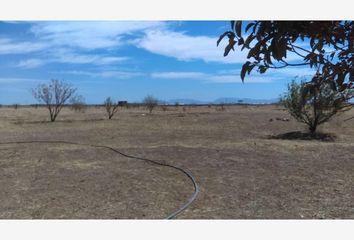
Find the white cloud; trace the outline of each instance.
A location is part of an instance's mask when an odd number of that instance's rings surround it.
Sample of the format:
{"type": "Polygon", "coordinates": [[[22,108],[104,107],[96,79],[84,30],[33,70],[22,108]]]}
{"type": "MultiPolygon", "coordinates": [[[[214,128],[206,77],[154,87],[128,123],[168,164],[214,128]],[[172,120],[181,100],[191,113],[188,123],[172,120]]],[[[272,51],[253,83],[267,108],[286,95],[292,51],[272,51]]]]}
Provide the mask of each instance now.
{"type": "Polygon", "coordinates": [[[164,28],[165,23],[161,22],[147,21],[76,21],[72,22],[40,22],[35,24],[30,30],[40,39],[45,41],[49,41],[52,45],[61,46],[77,47],[88,50],[108,48],[116,48],[123,44],[121,40],[122,36],[129,34],[133,34],[148,29],[164,28]]]}
{"type": "MultiPolygon", "coordinates": [[[[237,75],[213,75],[208,78],[208,81],[216,83],[242,83],[241,78],[237,75]]],[[[251,84],[254,83],[270,83],[275,81],[273,80],[278,80],[281,78],[277,77],[273,77],[259,76],[250,76],[244,81],[251,84]]]]}
{"type": "MultiPolygon", "coordinates": [[[[195,72],[172,72],[157,72],[151,73],[151,78],[168,79],[172,79],[197,80],[209,82],[220,83],[242,83],[240,76],[241,69],[235,68],[236,69],[221,70],[215,73],[195,72]]],[[[289,81],[297,76],[303,77],[310,77],[314,75],[316,69],[312,69],[308,66],[303,66],[299,67],[290,67],[279,69],[269,69],[266,73],[262,74],[258,73],[257,71],[253,71],[250,75],[246,75],[245,83],[269,83],[282,80],[289,81]]]]}
{"type": "Polygon", "coordinates": [[[43,60],[39,59],[31,58],[33,59],[28,59],[20,61],[17,65],[17,67],[19,67],[27,69],[35,68],[41,66],[45,64],[45,62],[43,60]]]}
{"type": "Polygon", "coordinates": [[[205,73],[197,72],[155,72],[157,73],[152,73],[151,76],[152,78],[156,78],[173,79],[199,79],[206,76],[206,74],[205,73]]]}
{"type": "Polygon", "coordinates": [[[42,81],[44,81],[40,79],[26,78],[14,78],[8,77],[10,78],[5,77],[1,77],[0,79],[0,83],[3,84],[16,84],[18,86],[25,83],[37,83],[42,81]]]}
{"type": "Polygon", "coordinates": [[[217,37],[199,36],[190,36],[183,33],[164,30],[147,30],[146,35],[137,42],[138,46],[153,53],[176,58],[183,61],[198,60],[202,60],[206,62],[235,63],[242,63],[246,61],[246,57],[245,52],[241,52],[238,47],[235,48],[235,52],[226,57],[223,57],[224,46],[228,43],[224,40],[218,48],[216,45],[217,37]]]}
{"type": "MultiPolygon", "coordinates": [[[[153,53],[175,58],[182,61],[201,60],[208,62],[231,63],[244,63],[248,60],[247,58],[248,50],[241,51],[241,49],[236,43],[235,47],[235,51],[231,51],[228,56],[224,57],[223,55],[225,47],[228,43],[227,37],[223,40],[217,48],[216,44],[218,36],[213,37],[207,36],[194,36],[181,32],[177,32],[165,29],[149,29],[145,31],[145,36],[136,42],[138,46],[153,53]]],[[[295,54],[289,52],[286,60],[290,62],[300,61],[302,58],[295,54]]]]}
{"type": "MultiPolygon", "coordinates": [[[[224,48],[227,43],[227,39],[221,42],[221,45],[217,48],[216,43],[218,36],[213,37],[207,36],[193,36],[183,32],[177,32],[168,28],[171,24],[164,22],[142,21],[79,21],[65,22],[50,21],[46,22],[35,22],[29,31],[34,34],[35,40],[31,41],[17,41],[6,38],[0,39],[0,54],[22,54],[38,52],[46,56],[41,60],[42,64],[31,62],[25,63],[24,60],[19,63],[19,67],[38,67],[42,65],[46,62],[53,62],[86,64],[107,65],[126,60],[126,57],[116,56],[112,56],[110,51],[108,55],[98,54],[92,54],[92,50],[109,50],[118,48],[125,44],[131,44],[156,54],[162,55],[175,58],[181,61],[201,60],[205,62],[230,63],[243,63],[247,60],[246,55],[247,51],[241,51],[239,47],[235,45],[235,52],[231,52],[228,57],[223,57],[224,48]],[[133,36],[127,39],[126,36],[133,36]]],[[[287,60],[293,61],[299,58],[293,54],[287,60]]]]}
{"type": "Polygon", "coordinates": [[[79,75],[91,77],[96,78],[113,78],[126,79],[141,76],[144,74],[139,72],[118,71],[108,71],[96,72],[98,71],[93,72],[89,71],[84,71],[70,70],[68,71],[60,71],[59,73],[74,75],[79,75]]]}
{"type": "MultiPolygon", "coordinates": [[[[246,75],[246,79],[253,76],[261,76],[266,78],[269,77],[282,77],[283,79],[287,79],[292,78],[297,76],[301,77],[302,76],[312,76],[314,75],[316,71],[314,68],[310,68],[309,66],[296,66],[298,67],[289,66],[289,67],[278,69],[268,69],[266,73],[260,74],[258,73],[256,68],[254,68],[250,75],[246,75]]],[[[220,74],[231,75],[229,74],[240,75],[241,68],[233,68],[235,69],[222,70],[218,72],[220,74]]]]}
{"type": "Polygon", "coordinates": [[[302,66],[300,67],[288,67],[280,69],[269,69],[265,74],[280,76],[287,77],[306,76],[304,77],[313,76],[316,72],[316,70],[307,66],[302,66]]]}
{"type": "Polygon", "coordinates": [[[89,64],[104,65],[123,61],[128,59],[125,57],[113,57],[101,54],[95,54],[79,53],[75,51],[69,49],[63,48],[56,48],[58,49],[51,50],[49,53],[50,57],[48,61],[64,63],[83,64],[89,64]]]}
{"type": "Polygon", "coordinates": [[[30,42],[26,41],[22,42],[17,42],[7,38],[1,38],[0,41],[0,54],[21,54],[34,52],[39,51],[44,49],[48,46],[46,43],[38,42],[30,42]]]}
{"type": "MultiPolygon", "coordinates": [[[[84,64],[107,65],[124,61],[128,57],[114,56],[110,53],[104,54],[94,54],[87,52],[94,50],[108,50],[118,48],[124,43],[120,40],[125,36],[133,34],[142,34],[144,30],[152,28],[164,29],[166,22],[140,21],[133,22],[125,21],[86,21],[60,22],[50,21],[48,22],[35,22],[30,30],[34,35],[34,40],[30,41],[20,41],[15,39],[4,38],[0,39],[0,54],[19,54],[36,53],[42,56],[42,59],[24,59],[17,64],[18,67],[27,68],[32,68],[39,67],[45,64],[54,62],[74,64],[84,64]]],[[[123,42],[129,44],[129,41],[123,42]]]]}
{"type": "Polygon", "coordinates": [[[54,62],[58,63],[81,64],[108,65],[124,61],[128,59],[127,57],[113,57],[105,55],[99,54],[92,54],[80,53],[67,49],[57,49],[46,52],[46,58],[39,59],[37,58],[22,60],[15,66],[25,68],[34,68],[42,66],[46,64],[52,63],[54,62]]]}
{"type": "MultiPolygon", "coordinates": [[[[153,78],[166,79],[181,79],[188,80],[190,79],[216,83],[242,83],[242,82],[239,75],[233,74],[223,74],[217,73],[213,74],[200,72],[157,72],[151,74],[152,79],[153,78]]],[[[257,75],[255,76],[251,76],[247,79],[247,83],[268,83],[281,79],[278,77],[269,77],[257,75]]]]}

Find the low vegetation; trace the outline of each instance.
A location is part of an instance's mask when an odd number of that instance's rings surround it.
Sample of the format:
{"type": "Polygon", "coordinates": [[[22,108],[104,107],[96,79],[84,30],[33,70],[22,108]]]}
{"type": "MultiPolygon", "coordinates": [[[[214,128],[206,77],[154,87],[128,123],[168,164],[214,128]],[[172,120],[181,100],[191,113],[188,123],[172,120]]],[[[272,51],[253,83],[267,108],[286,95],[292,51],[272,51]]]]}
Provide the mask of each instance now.
{"type": "Polygon", "coordinates": [[[311,134],[315,133],[318,126],[330,120],[336,114],[349,110],[353,106],[348,102],[353,96],[353,90],[346,89],[342,91],[334,90],[330,83],[320,78],[322,76],[316,75],[311,82],[302,81],[298,84],[294,79],[288,86],[288,91],[282,98],[282,102],[291,115],[297,120],[306,124],[311,134]]]}

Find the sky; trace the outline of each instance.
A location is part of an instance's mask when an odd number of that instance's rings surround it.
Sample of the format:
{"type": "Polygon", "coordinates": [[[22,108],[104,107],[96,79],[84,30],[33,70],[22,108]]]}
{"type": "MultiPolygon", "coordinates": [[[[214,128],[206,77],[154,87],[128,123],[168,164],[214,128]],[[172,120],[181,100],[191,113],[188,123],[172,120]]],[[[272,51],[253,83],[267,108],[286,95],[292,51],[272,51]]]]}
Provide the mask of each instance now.
{"type": "MultiPolygon", "coordinates": [[[[36,22],[16,21],[14,22],[0,22],[0,104],[30,104],[36,102],[31,93],[31,89],[42,83],[46,83],[53,79],[64,80],[71,83],[85,99],[87,103],[101,103],[109,96],[116,100],[126,100],[130,102],[139,102],[147,95],[152,95],[163,101],[174,99],[193,99],[203,101],[212,101],[218,98],[230,97],[235,98],[272,99],[285,92],[287,84],[296,76],[312,75],[313,71],[308,67],[294,67],[268,71],[264,74],[260,74],[255,71],[248,76],[243,84],[240,78],[240,69],[246,60],[246,52],[236,48],[235,52],[231,52],[228,57],[223,57],[223,51],[227,42],[226,38],[218,48],[216,42],[220,34],[230,29],[230,22],[226,21],[83,21],[40,21],[36,22]]],[[[295,56],[289,56],[291,62],[298,60],[295,56]]]]}

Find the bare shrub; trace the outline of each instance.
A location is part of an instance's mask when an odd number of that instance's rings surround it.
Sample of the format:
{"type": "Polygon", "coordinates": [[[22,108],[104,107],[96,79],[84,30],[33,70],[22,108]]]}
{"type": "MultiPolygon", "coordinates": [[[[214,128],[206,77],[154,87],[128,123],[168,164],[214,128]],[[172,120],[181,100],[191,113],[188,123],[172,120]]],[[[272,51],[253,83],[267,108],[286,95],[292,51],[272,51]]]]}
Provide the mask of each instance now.
{"type": "Polygon", "coordinates": [[[67,101],[72,98],[76,91],[76,89],[72,87],[72,85],[64,81],[57,80],[53,79],[55,80],[51,80],[49,84],[39,84],[36,88],[32,89],[32,94],[36,100],[40,102],[45,104],[45,105],[49,111],[50,119],[53,123],[55,121],[62,108],[67,101]]]}
{"type": "Polygon", "coordinates": [[[158,99],[151,95],[146,96],[143,100],[143,103],[147,109],[148,109],[150,114],[151,114],[153,110],[158,104],[158,99]]]}
{"type": "Polygon", "coordinates": [[[216,110],[219,111],[224,111],[225,110],[225,106],[224,103],[220,103],[220,104],[216,106],[216,110]]]}
{"type": "Polygon", "coordinates": [[[70,100],[71,105],[71,109],[76,112],[79,112],[84,113],[87,107],[86,103],[85,102],[85,98],[83,96],[79,95],[74,97],[70,100]]]}
{"type": "Polygon", "coordinates": [[[161,107],[164,112],[166,112],[168,108],[166,105],[162,105],[161,107]]]}
{"type": "Polygon", "coordinates": [[[118,110],[119,105],[118,102],[114,102],[111,98],[112,97],[108,97],[104,102],[104,105],[108,115],[108,119],[111,119],[118,110]]]}
{"type": "Polygon", "coordinates": [[[281,99],[285,107],[295,119],[308,125],[309,130],[311,134],[315,133],[318,126],[330,120],[335,114],[349,110],[353,106],[348,102],[353,96],[353,90],[348,89],[341,91],[336,90],[331,83],[322,79],[321,75],[315,75],[311,82],[307,82],[301,81],[300,85],[293,80],[288,86],[288,91],[281,99]]]}

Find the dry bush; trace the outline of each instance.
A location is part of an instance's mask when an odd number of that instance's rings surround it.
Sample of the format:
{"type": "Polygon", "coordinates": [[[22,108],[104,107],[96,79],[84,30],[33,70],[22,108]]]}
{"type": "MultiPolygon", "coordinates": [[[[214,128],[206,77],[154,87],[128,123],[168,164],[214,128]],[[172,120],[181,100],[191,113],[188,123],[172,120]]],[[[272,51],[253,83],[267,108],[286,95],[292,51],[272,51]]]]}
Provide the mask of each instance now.
{"type": "Polygon", "coordinates": [[[119,104],[117,101],[116,103],[110,98],[112,97],[108,97],[104,102],[104,105],[108,115],[108,119],[111,119],[118,110],[119,104]]]}
{"type": "Polygon", "coordinates": [[[84,113],[86,111],[87,105],[86,105],[84,97],[80,95],[73,97],[70,101],[71,105],[71,109],[76,112],[79,112],[84,113]]]}
{"type": "Polygon", "coordinates": [[[217,105],[215,109],[217,110],[215,111],[224,111],[225,110],[225,106],[222,102],[221,104],[217,105]]]}
{"type": "Polygon", "coordinates": [[[147,109],[148,109],[150,114],[151,114],[153,110],[158,104],[158,99],[152,96],[153,95],[149,95],[144,98],[143,103],[147,109]]]}
{"type": "Polygon", "coordinates": [[[167,105],[161,105],[161,108],[163,112],[166,112],[168,108],[167,105]]]}

